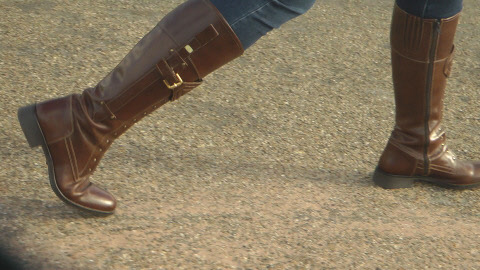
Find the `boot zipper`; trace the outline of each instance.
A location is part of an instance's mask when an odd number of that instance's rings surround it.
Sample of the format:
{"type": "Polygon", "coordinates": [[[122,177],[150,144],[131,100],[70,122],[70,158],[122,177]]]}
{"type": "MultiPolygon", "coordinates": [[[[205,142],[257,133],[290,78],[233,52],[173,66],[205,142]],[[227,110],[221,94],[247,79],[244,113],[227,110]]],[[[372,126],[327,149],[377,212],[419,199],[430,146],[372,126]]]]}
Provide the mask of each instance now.
{"type": "Polygon", "coordinates": [[[431,47],[430,45],[429,60],[427,77],[426,90],[426,112],[424,122],[425,120],[424,129],[425,135],[424,158],[424,175],[428,175],[429,171],[430,161],[428,155],[428,150],[430,143],[430,129],[429,125],[431,104],[431,94],[433,83],[433,74],[435,62],[438,39],[440,34],[440,28],[441,20],[435,20],[433,27],[433,33],[431,47]]]}

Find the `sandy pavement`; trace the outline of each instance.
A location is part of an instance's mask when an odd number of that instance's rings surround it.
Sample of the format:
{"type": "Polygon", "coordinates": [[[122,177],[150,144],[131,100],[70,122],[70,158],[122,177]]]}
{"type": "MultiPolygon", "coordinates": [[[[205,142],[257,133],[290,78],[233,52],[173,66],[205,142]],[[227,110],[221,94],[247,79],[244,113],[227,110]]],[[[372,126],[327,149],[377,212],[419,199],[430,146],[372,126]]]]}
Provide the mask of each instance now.
{"type": "MultiPolygon", "coordinates": [[[[388,34],[393,0],[319,0],[312,10],[265,37],[238,59],[207,78],[202,86],[178,101],[164,106],[131,129],[113,144],[92,180],[115,195],[119,203],[116,214],[102,218],[83,213],[61,202],[50,189],[41,149],[29,149],[16,119],[17,108],[34,102],[78,92],[100,80],[158,20],[182,0],[151,1],[25,0],[0,0],[0,179],[0,242],[28,269],[424,269],[480,269],[480,191],[454,191],[423,184],[404,190],[384,190],[371,184],[371,175],[392,128],[394,112],[390,67],[388,34]]],[[[465,0],[465,9],[456,39],[456,60],[446,99],[445,123],[451,147],[461,159],[479,159],[480,104],[477,100],[480,77],[480,48],[479,1],[465,0]]]]}

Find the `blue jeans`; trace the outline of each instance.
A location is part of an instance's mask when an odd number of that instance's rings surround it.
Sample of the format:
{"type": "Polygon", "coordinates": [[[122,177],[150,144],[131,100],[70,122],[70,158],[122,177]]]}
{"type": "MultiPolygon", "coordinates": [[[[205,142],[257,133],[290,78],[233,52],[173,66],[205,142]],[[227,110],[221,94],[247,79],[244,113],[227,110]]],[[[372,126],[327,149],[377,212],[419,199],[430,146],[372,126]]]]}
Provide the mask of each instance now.
{"type": "Polygon", "coordinates": [[[438,19],[447,18],[452,16],[458,13],[462,10],[463,4],[463,0],[396,0],[397,5],[403,10],[410,14],[427,19],[438,19]]]}
{"type": "Polygon", "coordinates": [[[272,29],[280,27],[284,23],[304,13],[313,6],[315,0],[210,0],[223,15],[239,38],[245,50],[272,29]]]}
{"type": "MultiPolygon", "coordinates": [[[[279,27],[284,23],[308,11],[314,4],[316,0],[210,0],[223,15],[239,38],[245,50],[271,30],[279,27]]],[[[396,0],[397,4],[400,8],[413,15],[425,18],[434,18],[438,19],[451,17],[462,10],[463,0],[396,0]]]]}

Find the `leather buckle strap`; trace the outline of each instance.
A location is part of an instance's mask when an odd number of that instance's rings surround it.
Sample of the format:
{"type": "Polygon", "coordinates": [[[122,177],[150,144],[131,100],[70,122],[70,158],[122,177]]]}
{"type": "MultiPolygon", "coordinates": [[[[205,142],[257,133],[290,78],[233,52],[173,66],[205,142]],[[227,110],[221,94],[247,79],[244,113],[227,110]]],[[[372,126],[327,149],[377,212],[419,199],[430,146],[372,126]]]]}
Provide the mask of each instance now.
{"type": "Polygon", "coordinates": [[[207,27],[199,33],[182,48],[179,50],[179,54],[183,57],[187,58],[189,54],[191,54],[207,44],[214,39],[220,35],[213,25],[210,25],[207,27]]]}
{"type": "Polygon", "coordinates": [[[162,60],[157,65],[157,69],[163,77],[163,82],[166,87],[171,91],[170,98],[169,96],[170,101],[173,101],[184,95],[186,93],[190,91],[201,83],[201,81],[195,82],[185,82],[179,74],[174,72],[174,70],[170,67],[166,61],[162,60]]]}
{"type": "Polygon", "coordinates": [[[176,73],[176,76],[178,80],[178,82],[172,84],[168,84],[170,83],[166,80],[163,80],[164,84],[170,89],[174,89],[182,85],[184,82],[178,73],[176,73]]]}
{"type": "Polygon", "coordinates": [[[171,99],[172,101],[177,99],[184,94],[197,86],[201,83],[201,80],[196,82],[185,82],[180,75],[177,67],[182,66],[184,67],[188,65],[185,61],[190,55],[220,35],[213,25],[210,25],[199,33],[184,46],[177,50],[171,49],[170,51],[171,55],[165,59],[163,59],[157,63],[156,67],[160,74],[163,78],[163,82],[168,89],[172,90],[172,94],[171,99]]]}
{"type": "Polygon", "coordinates": [[[184,60],[189,57],[189,55],[193,53],[208,43],[215,38],[219,36],[218,32],[213,25],[210,25],[199,33],[185,45],[179,49],[171,49],[170,51],[171,55],[164,59],[163,59],[157,63],[157,68],[161,74],[165,78],[164,82],[169,89],[175,88],[181,85],[183,81],[179,74],[175,72],[174,68],[178,71],[177,66],[185,66],[189,65],[184,60]]]}
{"type": "Polygon", "coordinates": [[[198,81],[194,82],[185,82],[179,87],[172,91],[172,94],[170,98],[170,101],[174,101],[176,100],[198,86],[203,82],[201,81],[198,81]]]}
{"type": "Polygon", "coordinates": [[[163,78],[163,82],[167,87],[169,89],[174,89],[180,86],[184,83],[183,80],[177,72],[176,74],[173,69],[165,60],[161,60],[156,66],[158,71],[159,71],[163,78]]]}
{"type": "Polygon", "coordinates": [[[171,55],[165,61],[173,68],[175,68],[182,65],[186,66],[187,64],[185,61],[188,57],[220,35],[213,25],[210,25],[204,29],[184,45],[176,50],[171,49],[171,55]]]}

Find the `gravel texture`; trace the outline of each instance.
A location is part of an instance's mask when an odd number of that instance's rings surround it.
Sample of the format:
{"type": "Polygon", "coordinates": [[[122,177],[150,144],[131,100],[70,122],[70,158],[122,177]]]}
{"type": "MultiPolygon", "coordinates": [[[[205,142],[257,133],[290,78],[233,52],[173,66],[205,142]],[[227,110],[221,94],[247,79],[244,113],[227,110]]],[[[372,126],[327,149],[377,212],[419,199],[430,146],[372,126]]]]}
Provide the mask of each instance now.
{"type": "MultiPolygon", "coordinates": [[[[164,106],[141,122],[116,141],[104,158],[92,180],[114,194],[119,202],[116,214],[106,217],[91,216],[62,203],[50,189],[43,155],[40,149],[29,149],[16,119],[17,108],[34,102],[78,92],[100,80],[159,19],[182,1],[84,0],[0,0],[0,160],[0,238],[4,247],[27,269],[439,269],[480,269],[480,191],[455,191],[424,184],[403,190],[385,190],[372,185],[371,176],[393,125],[394,110],[389,57],[389,28],[393,0],[319,0],[312,10],[263,38],[240,58],[208,77],[203,85],[178,101],[164,106]]],[[[463,159],[480,158],[480,148],[477,144],[480,122],[477,84],[480,80],[479,1],[465,0],[464,12],[456,39],[456,65],[447,92],[445,118],[451,148],[463,159]]]]}

